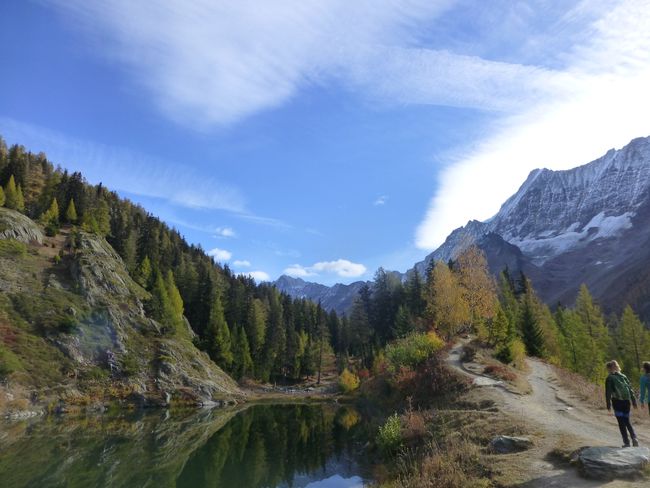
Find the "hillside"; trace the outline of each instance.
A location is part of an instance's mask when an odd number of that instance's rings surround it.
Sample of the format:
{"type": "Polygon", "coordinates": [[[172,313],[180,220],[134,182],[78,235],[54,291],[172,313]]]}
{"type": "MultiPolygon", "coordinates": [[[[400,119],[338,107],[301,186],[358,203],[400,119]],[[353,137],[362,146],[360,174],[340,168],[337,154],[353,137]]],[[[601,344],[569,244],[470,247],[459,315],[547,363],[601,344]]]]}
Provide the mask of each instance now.
{"type": "Polygon", "coordinates": [[[45,237],[40,227],[22,214],[0,207],[0,351],[4,378],[4,397],[11,400],[4,405],[8,410],[37,410],[45,405],[51,408],[67,409],[90,406],[100,408],[109,401],[146,405],[164,405],[174,401],[193,404],[209,404],[216,401],[232,401],[243,396],[235,382],[192,344],[193,333],[187,323],[182,331],[173,336],[161,335],[162,325],[145,315],[143,302],[150,294],[131,279],[122,260],[104,238],[84,232],[72,234],[69,229],[54,237],[45,237]]]}
{"type": "Polygon", "coordinates": [[[303,297],[295,299],[267,284],[257,285],[251,276],[234,273],[158,218],[101,184],[91,185],[80,172],[71,173],[51,163],[43,153],[34,154],[18,144],[8,147],[0,136],[0,241],[2,245],[0,316],[4,332],[0,346],[0,379],[13,390],[7,401],[26,408],[48,388],[47,399],[53,409],[61,397],[73,396],[76,403],[93,403],[108,395],[126,403],[163,404],[176,400],[192,404],[229,400],[241,394],[233,380],[244,378],[261,381],[297,382],[317,372],[321,350],[339,352],[337,339],[342,326],[337,316],[303,297]]]}

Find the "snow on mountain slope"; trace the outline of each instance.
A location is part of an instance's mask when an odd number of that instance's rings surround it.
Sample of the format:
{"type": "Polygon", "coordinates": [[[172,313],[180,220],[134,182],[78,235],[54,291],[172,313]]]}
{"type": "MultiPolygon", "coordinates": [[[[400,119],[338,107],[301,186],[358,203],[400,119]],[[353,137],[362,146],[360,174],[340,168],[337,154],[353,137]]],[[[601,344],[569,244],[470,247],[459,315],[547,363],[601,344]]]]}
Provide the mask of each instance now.
{"type": "Polygon", "coordinates": [[[416,266],[421,271],[431,259],[440,260],[454,259],[461,251],[484,235],[492,232],[502,236],[505,241],[518,247],[533,264],[541,266],[548,260],[572,249],[581,248],[599,239],[616,237],[632,227],[632,220],[640,206],[644,203],[650,183],[650,137],[634,139],[622,149],[609,151],[602,157],[590,163],[570,170],[558,171],[539,169],[532,171],[517,193],[507,200],[496,215],[485,222],[471,221],[465,226],[453,231],[443,245],[426,258],[424,264],[420,263],[416,266]]]}

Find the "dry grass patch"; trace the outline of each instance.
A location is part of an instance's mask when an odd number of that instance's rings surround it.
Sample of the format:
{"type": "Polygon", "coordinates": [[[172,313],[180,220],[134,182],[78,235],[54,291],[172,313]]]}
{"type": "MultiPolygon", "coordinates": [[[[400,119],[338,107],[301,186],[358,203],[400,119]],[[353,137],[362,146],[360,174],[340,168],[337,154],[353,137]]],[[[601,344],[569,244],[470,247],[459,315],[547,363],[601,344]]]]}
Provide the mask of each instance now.
{"type": "Polygon", "coordinates": [[[552,366],[554,372],[561,386],[574,393],[581,402],[584,402],[593,407],[598,408],[603,408],[605,395],[604,386],[597,384],[591,382],[579,374],[563,369],[556,366],[552,366]]]}

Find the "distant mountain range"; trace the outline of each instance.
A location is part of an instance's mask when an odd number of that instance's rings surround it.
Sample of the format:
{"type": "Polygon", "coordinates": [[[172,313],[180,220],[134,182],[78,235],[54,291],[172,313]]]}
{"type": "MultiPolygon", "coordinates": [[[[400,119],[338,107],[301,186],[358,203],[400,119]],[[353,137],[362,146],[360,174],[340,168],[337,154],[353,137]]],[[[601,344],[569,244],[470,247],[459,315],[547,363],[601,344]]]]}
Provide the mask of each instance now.
{"type": "MultiPolygon", "coordinates": [[[[539,169],[533,170],[518,191],[504,203],[495,217],[483,222],[473,220],[452,232],[440,247],[413,267],[423,274],[431,260],[448,261],[474,243],[486,253],[491,270],[496,274],[507,265],[512,272],[523,271],[531,278],[538,293],[550,306],[557,303],[572,304],[581,283],[585,283],[606,310],[618,310],[627,302],[645,318],[650,318],[650,137],[634,139],[622,149],[609,151],[602,157],[590,163],[570,170],[558,171],[539,169]]],[[[341,312],[347,310],[362,283],[329,287],[283,276],[275,283],[279,288],[293,295],[322,301],[323,305],[341,312]]]]}

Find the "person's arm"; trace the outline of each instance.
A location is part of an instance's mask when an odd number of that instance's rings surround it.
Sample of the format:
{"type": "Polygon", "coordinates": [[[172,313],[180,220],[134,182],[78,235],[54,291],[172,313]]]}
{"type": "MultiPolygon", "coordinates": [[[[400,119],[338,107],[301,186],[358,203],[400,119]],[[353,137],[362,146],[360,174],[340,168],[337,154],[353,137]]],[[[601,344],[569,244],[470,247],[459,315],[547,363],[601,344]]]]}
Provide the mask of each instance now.
{"type": "Polygon", "coordinates": [[[611,379],[609,375],[606,379],[605,386],[606,405],[608,411],[611,410],[611,396],[612,394],[611,379]]]}

